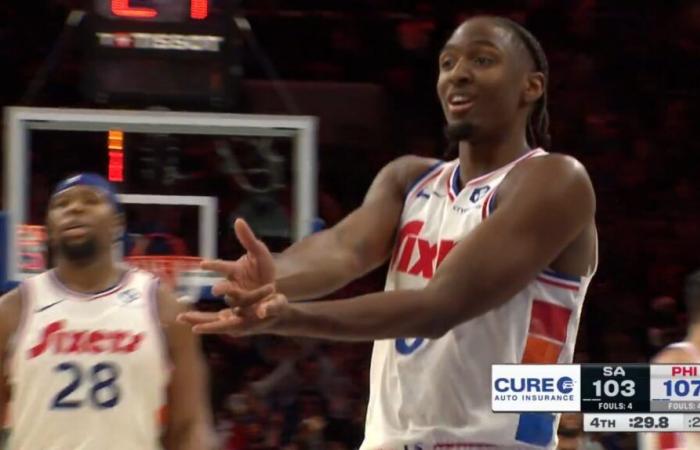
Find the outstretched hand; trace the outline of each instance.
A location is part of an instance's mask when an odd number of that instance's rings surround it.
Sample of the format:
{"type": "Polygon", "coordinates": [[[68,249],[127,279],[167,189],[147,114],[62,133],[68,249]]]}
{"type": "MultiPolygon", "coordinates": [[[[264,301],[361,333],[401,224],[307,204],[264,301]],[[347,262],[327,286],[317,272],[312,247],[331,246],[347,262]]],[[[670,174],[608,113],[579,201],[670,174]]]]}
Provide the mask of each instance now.
{"type": "Polygon", "coordinates": [[[273,285],[269,284],[251,291],[242,292],[238,299],[240,306],[229,307],[217,312],[200,312],[194,311],[183,313],[178,316],[178,321],[191,325],[194,333],[207,334],[223,333],[238,336],[266,333],[274,333],[275,328],[283,314],[287,311],[288,303],[287,299],[283,294],[275,293],[273,285]]]}
{"type": "Polygon", "coordinates": [[[275,292],[275,271],[274,260],[266,245],[257,238],[247,223],[242,219],[237,219],[234,224],[234,232],[247,253],[235,261],[207,260],[201,263],[202,269],[221,273],[226,279],[215,284],[211,290],[214,295],[224,297],[229,307],[217,312],[202,312],[192,311],[178,315],[178,321],[191,325],[195,333],[227,333],[235,336],[268,331],[288,303],[286,297],[275,292]]]}
{"type": "Polygon", "coordinates": [[[237,219],[234,224],[234,231],[239,241],[247,253],[235,261],[213,260],[206,260],[201,263],[201,269],[221,273],[226,279],[215,284],[212,288],[212,293],[217,296],[224,296],[231,307],[239,306],[240,301],[245,298],[245,292],[257,289],[267,284],[275,283],[275,267],[272,255],[265,244],[257,238],[247,223],[242,219],[237,219]]]}

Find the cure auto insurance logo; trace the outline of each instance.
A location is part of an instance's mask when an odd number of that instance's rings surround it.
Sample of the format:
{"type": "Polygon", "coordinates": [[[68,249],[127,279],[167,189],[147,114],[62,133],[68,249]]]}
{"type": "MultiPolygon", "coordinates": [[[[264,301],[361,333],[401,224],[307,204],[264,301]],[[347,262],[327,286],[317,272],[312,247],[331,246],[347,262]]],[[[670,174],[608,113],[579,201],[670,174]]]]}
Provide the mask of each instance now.
{"type": "Polygon", "coordinates": [[[580,410],[581,401],[580,390],[580,365],[557,364],[551,365],[527,365],[505,364],[492,366],[491,393],[493,412],[515,412],[538,411],[560,412],[580,410]]]}

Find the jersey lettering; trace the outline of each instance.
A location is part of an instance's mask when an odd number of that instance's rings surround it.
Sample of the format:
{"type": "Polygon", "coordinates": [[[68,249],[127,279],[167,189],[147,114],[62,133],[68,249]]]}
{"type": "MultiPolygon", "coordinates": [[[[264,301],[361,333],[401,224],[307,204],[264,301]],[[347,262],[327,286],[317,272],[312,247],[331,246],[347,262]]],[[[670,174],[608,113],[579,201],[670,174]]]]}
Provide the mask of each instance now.
{"type": "Polygon", "coordinates": [[[399,232],[399,238],[395,252],[394,263],[396,271],[419,276],[427,279],[431,279],[435,271],[457,243],[452,240],[442,240],[437,243],[431,243],[429,240],[419,237],[418,233],[422,230],[425,223],[422,221],[411,221],[404,225],[399,232]],[[412,266],[411,261],[415,259],[414,256],[418,258],[412,266]]]}
{"type": "Polygon", "coordinates": [[[57,320],[45,326],[38,343],[28,349],[28,358],[32,359],[40,356],[46,352],[57,354],[75,354],[88,353],[92,354],[107,353],[132,353],[138,349],[144,337],[144,333],[134,333],[123,330],[66,330],[65,320],[57,320]]]}

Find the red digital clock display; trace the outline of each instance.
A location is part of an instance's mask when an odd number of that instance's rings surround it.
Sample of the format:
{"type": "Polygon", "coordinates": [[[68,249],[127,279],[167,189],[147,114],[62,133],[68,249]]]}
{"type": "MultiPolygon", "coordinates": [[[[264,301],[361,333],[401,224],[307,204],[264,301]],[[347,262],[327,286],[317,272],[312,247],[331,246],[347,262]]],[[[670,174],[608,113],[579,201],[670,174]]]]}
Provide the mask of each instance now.
{"type": "Polygon", "coordinates": [[[109,11],[114,18],[129,19],[139,19],[144,20],[153,19],[157,20],[162,19],[163,14],[168,15],[173,13],[172,9],[188,8],[189,18],[195,20],[205,20],[209,15],[209,6],[210,0],[181,0],[179,5],[167,4],[157,4],[162,2],[155,1],[121,0],[103,0],[99,3],[109,2],[109,11]],[[188,3],[187,7],[183,3],[188,3]]]}

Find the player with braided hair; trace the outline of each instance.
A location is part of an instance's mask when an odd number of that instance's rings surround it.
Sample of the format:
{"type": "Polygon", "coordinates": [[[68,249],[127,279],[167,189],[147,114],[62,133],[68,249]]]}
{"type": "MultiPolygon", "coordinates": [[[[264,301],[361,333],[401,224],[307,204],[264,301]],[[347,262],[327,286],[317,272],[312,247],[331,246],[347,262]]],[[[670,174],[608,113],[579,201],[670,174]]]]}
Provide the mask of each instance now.
{"type": "Polygon", "coordinates": [[[353,341],[374,340],[364,450],[497,447],[516,448],[555,448],[558,415],[547,413],[495,414],[491,411],[491,365],[495,363],[571,363],[583,300],[597,264],[597,235],[594,221],[595,195],[585,168],[572,157],[549,152],[547,101],[548,64],[538,41],[522,27],[504,18],[479,16],[460,24],[439,54],[437,92],[447,121],[446,134],[459,154],[451,162],[406,156],[393,161],[378,174],[363,204],[335,227],[304,239],[274,258],[243,221],[236,222],[236,233],[248,253],[235,262],[208,262],[204,268],[225,273],[229,279],[215,286],[216,293],[228,296],[231,307],[217,313],[191,312],[179,316],[199,333],[227,333],[235,336],[265,333],[353,341]],[[385,291],[349,299],[299,303],[292,300],[311,299],[328,293],[390,260],[385,291]]]}

